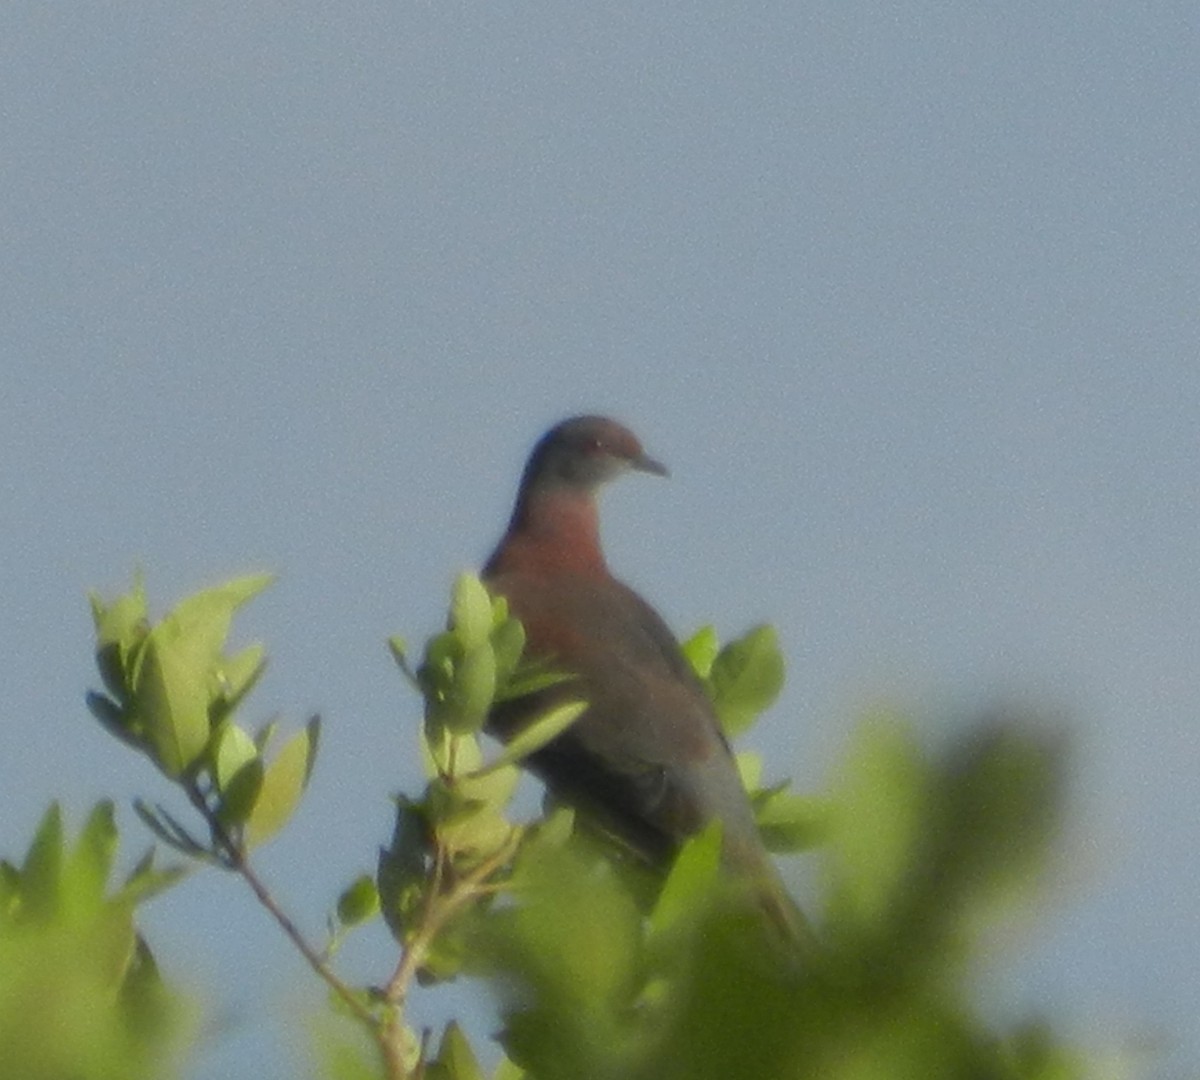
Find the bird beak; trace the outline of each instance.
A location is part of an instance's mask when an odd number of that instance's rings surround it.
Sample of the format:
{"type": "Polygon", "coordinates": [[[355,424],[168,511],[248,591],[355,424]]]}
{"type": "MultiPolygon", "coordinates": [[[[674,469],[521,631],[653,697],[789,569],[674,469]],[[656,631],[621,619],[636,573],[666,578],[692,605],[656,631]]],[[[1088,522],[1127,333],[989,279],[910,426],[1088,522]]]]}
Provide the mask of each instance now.
{"type": "Polygon", "coordinates": [[[643,453],[630,460],[631,467],[637,470],[665,477],[670,475],[667,467],[657,460],[643,453]]]}

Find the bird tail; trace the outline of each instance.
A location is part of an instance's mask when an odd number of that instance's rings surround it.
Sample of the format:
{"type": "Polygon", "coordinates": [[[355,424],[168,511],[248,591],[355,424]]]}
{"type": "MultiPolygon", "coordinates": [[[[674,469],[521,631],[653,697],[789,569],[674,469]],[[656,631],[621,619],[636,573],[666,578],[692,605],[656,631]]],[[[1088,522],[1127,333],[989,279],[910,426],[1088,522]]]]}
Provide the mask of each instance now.
{"type": "Polygon", "coordinates": [[[760,878],[756,883],[755,900],[764,913],[771,931],[780,937],[785,945],[792,949],[803,959],[814,955],[818,945],[816,934],[809,920],[784,886],[782,881],[772,867],[766,879],[760,878]]]}

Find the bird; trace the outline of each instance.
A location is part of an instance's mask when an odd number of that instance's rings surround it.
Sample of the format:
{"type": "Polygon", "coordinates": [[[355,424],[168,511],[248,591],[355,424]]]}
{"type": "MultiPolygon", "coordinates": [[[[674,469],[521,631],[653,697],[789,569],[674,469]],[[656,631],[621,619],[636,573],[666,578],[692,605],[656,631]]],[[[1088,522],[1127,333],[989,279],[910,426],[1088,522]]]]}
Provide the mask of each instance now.
{"type": "Polygon", "coordinates": [[[631,471],[666,477],[668,468],[645,452],[638,438],[622,424],[603,416],[580,415],[562,421],[540,437],[527,460],[508,527],[483,567],[481,579],[521,622],[526,635],[525,656],[567,674],[568,681],[493,705],[485,727],[503,743],[550,707],[565,700],[582,699],[587,705],[579,719],[523,762],[544,781],[550,795],[575,807],[588,820],[614,834],[651,866],[667,867],[683,842],[717,819],[721,825],[723,866],[749,884],[771,920],[790,940],[802,940],[810,934],[803,915],[788,894],[759,834],[750,802],[711,700],[664,619],[645,599],[610,573],[601,548],[597,494],[607,483],[631,471]]]}

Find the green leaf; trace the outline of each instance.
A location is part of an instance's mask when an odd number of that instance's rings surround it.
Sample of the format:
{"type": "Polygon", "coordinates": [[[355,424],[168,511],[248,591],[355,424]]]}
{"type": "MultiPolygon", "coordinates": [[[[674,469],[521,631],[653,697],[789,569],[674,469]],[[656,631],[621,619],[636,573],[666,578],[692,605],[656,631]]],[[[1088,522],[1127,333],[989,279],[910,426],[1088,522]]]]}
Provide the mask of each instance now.
{"type": "Polygon", "coordinates": [[[264,754],[271,743],[278,727],[278,723],[277,719],[272,719],[260,727],[254,737],[254,741],[260,755],[264,754]]]}
{"type": "Polygon", "coordinates": [[[419,906],[427,884],[427,858],[430,848],[430,832],[421,808],[401,795],[396,800],[396,816],[390,847],[380,849],[376,877],[382,915],[397,941],[405,940],[410,918],[419,906]]]}
{"type": "Polygon", "coordinates": [[[922,760],[912,737],[905,727],[881,717],[865,726],[856,739],[841,781],[836,790],[831,830],[830,858],[834,872],[833,896],[841,921],[859,929],[878,930],[904,888],[920,842],[920,831],[928,803],[929,768],[922,760]]]}
{"type": "Polygon", "coordinates": [[[423,768],[428,778],[459,778],[481,767],[483,757],[478,738],[474,735],[453,736],[443,727],[426,724],[421,734],[420,745],[423,768]]]}
{"type": "Polygon", "coordinates": [[[89,913],[98,909],[102,903],[119,842],[112,802],[105,799],[93,808],[78,837],[64,868],[63,880],[72,907],[82,913],[89,913]]]}
{"type": "Polygon", "coordinates": [[[103,694],[89,691],[85,696],[86,704],[93,715],[109,733],[127,745],[139,750],[145,750],[145,744],[137,728],[136,715],[122,708],[115,702],[103,694]]]}
{"type": "Polygon", "coordinates": [[[161,624],[150,633],[138,667],[135,688],[137,711],[153,747],[155,761],[168,776],[175,778],[186,772],[204,751],[210,735],[206,668],[198,663],[193,651],[163,632],[161,624]]]}
{"type": "Polygon", "coordinates": [[[433,675],[449,676],[456,661],[461,657],[463,650],[462,642],[454,632],[447,630],[434,635],[427,642],[422,671],[427,669],[433,675]]]}
{"type": "Polygon", "coordinates": [[[141,576],[136,575],[133,590],[108,604],[94,591],[89,593],[97,643],[96,650],[97,664],[106,688],[119,701],[125,701],[129,692],[129,664],[131,656],[148,631],[147,612],[144,585],[141,576]]]}
{"type": "Polygon", "coordinates": [[[737,735],[751,725],[755,718],[776,700],[784,682],[784,664],[774,628],[761,625],[723,648],[713,662],[709,682],[714,704],[723,728],[729,736],[737,735]]]}
{"type": "Polygon", "coordinates": [[[265,770],[259,795],[246,822],[246,840],[249,847],[257,846],[269,839],[283,827],[296,809],[311,774],[319,739],[319,718],[313,717],[304,729],[287,742],[265,770]]]}
{"type": "Polygon", "coordinates": [[[1044,730],[1035,733],[992,721],[960,741],[938,771],[925,832],[936,837],[937,845],[927,844],[922,876],[938,891],[942,909],[948,901],[973,905],[977,916],[995,915],[990,909],[1005,906],[1028,890],[1047,853],[1047,846],[1059,823],[1063,792],[1061,739],[1044,730]]]}
{"type": "Polygon", "coordinates": [[[431,637],[426,644],[424,660],[417,673],[418,683],[426,702],[426,718],[434,723],[444,724],[443,711],[451,707],[446,703],[451,691],[455,668],[463,653],[462,644],[453,631],[445,631],[431,637]]]}
{"type": "Polygon", "coordinates": [[[216,670],[215,674],[219,695],[224,698],[227,712],[236,708],[257,683],[266,669],[265,648],[258,643],[249,646],[227,659],[216,670]]]}
{"type": "Polygon", "coordinates": [[[526,834],[526,840],[522,847],[523,852],[532,846],[541,846],[547,849],[561,848],[570,842],[575,833],[576,815],[575,809],[562,803],[551,807],[540,820],[536,821],[526,834]]]}
{"type": "Polygon", "coordinates": [[[493,1074],[492,1080],[526,1080],[527,1075],[526,1072],[507,1057],[503,1057],[498,1064],[493,1074]]]}
{"type": "Polygon", "coordinates": [[[231,722],[227,722],[221,726],[216,742],[214,758],[214,777],[219,791],[225,791],[242,768],[260,755],[254,740],[242,728],[231,722]]]}
{"type": "Polygon", "coordinates": [[[492,600],[485,587],[475,575],[468,573],[459,574],[453,589],[450,613],[450,625],[466,652],[478,647],[487,641],[493,626],[492,600]]]}
{"type": "Polygon", "coordinates": [[[393,636],[388,639],[387,644],[393,659],[401,671],[418,692],[424,690],[419,676],[412,666],[408,657],[406,641],[399,636],[393,636]]]}
{"type": "Polygon", "coordinates": [[[21,883],[22,907],[25,914],[37,921],[47,920],[59,911],[64,855],[64,844],[61,806],[56,801],[51,803],[41,820],[21,867],[21,883]]]}
{"type": "Polygon", "coordinates": [[[492,767],[480,768],[478,758],[474,763],[474,770],[465,771],[453,779],[453,787],[463,799],[500,808],[507,803],[520,779],[520,772],[514,766],[500,769],[492,767]]]}
{"type": "Polygon", "coordinates": [[[19,905],[21,882],[20,872],[13,864],[6,860],[0,860],[0,934],[4,931],[6,924],[13,920],[17,913],[19,905]]]}
{"type": "Polygon", "coordinates": [[[266,772],[262,759],[256,756],[247,761],[222,785],[217,813],[223,825],[230,827],[242,825],[250,819],[256,808],[263,789],[266,772]]]}
{"type": "Polygon", "coordinates": [[[514,767],[505,770],[473,773],[448,780],[435,779],[430,783],[425,803],[428,821],[444,848],[454,856],[487,857],[498,851],[510,838],[513,828],[503,813],[520,780],[520,774],[514,767]]]}
{"type": "Polygon", "coordinates": [[[782,786],[764,793],[754,799],[755,817],[764,845],[771,852],[792,853],[810,849],[823,843],[829,836],[831,827],[832,807],[828,799],[794,794],[782,789],[782,786]]]}
{"type": "Polygon", "coordinates": [[[368,875],[363,874],[342,892],[337,903],[337,917],[344,926],[350,927],[358,925],[374,917],[380,910],[380,896],[374,880],[368,875]]]}
{"type": "Polygon", "coordinates": [[[122,648],[117,642],[98,646],[95,655],[96,663],[106,690],[122,701],[127,700],[129,693],[127,671],[122,648]]]}
{"type": "Polygon", "coordinates": [[[456,1022],[451,1021],[444,1030],[436,1058],[429,1065],[426,1071],[427,1080],[484,1080],[484,1075],[463,1032],[456,1022]]]}
{"type": "Polygon", "coordinates": [[[189,642],[189,650],[195,659],[211,662],[218,657],[228,635],[233,613],[272,583],[275,577],[268,573],[237,578],[186,597],[165,617],[157,629],[166,628],[165,632],[184,638],[189,642]]]}
{"type": "Polygon", "coordinates": [[[492,615],[493,629],[498,627],[510,619],[511,615],[507,598],[502,595],[491,595],[492,615]]]}
{"type": "Polygon", "coordinates": [[[495,657],[498,684],[502,685],[517,668],[523,652],[525,643],[525,631],[520,621],[514,618],[506,618],[493,629],[490,639],[495,657]]]}
{"type": "Polygon", "coordinates": [[[695,672],[702,680],[708,678],[719,651],[719,642],[715,629],[709,625],[701,628],[681,646],[684,655],[695,672]]]}
{"type": "Polygon", "coordinates": [[[554,707],[524,727],[506,743],[498,757],[473,775],[478,776],[486,775],[504,767],[518,763],[557,737],[575,722],[587,709],[587,702],[571,701],[554,707]]]}
{"type": "Polygon", "coordinates": [[[700,832],[685,842],[675,860],[657,901],[650,922],[652,934],[659,935],[670,931],[701,912],[704,900],[710,895],[720,872],[722,849],[722,831],[720,822],[714,819],[700,832]]]}
{"type": "Polygon", "coordinates": [[[485,638],[482,642],[469,648],[455,666],[451,684],[437,718],[455,734],[472,734],[482,729],[493,700],[496,682],[495,658],[490,642],[485,638]]]}
{"type": "MultiPolygon", "coordinates": [[[[490,916],[488,933],[480,942],[481,959],[497,962],[503,971],[520,971],[517,982],[500,982],[523,999],[529,984],[536,988],[536,998],[553,1024],[553,1042],[559,1052],[570,1052],[575,1061],[607,1062],[607,1069],[592,1071],[572,1068],[560,1058],[561,1072],[547,1068],[547,1075],[655,1075],[622,1068],[623,1055],[644,1029],[633,1008],[644,982],[641,945],[643,917],[625,883],[617,875],[611,863],[591,857],[577,845],[556,848],[537,844],[537,857],[520,859],[512,881],[513,905],[490,916]]],[[[518,1037],[505,1040],[515,1057],[526,1058],[533,1045],[518,1037]]],[[[517,1036],[510,1019],[509,1036],[517,1036]]],[[[540,1070],[528,1061],[534,1074],[540,1070]]]]}
{"type": "Polygon", "coordinates": [[[494,701],[499,702],[517,699],[560,684],[574,680],[578,676],[555,669],[547,661],[526,658],[522,660],[506,680],[499,686],[494,701]]]}
{"type": "Polygon", "coordinates": [[[443,725],[427,718],[420,735],[420,746],[423,770],[428,778],[448,775],[454,770],[455,764],[454,746],[460,740],[451,734],[443,725]]]}
{"type": "Polygon", "coordinates": [[[119,644],[134,636],[139,626],[144,625],[147,619],[147,611],[144,584],[141,576],[137,575],[131,592],[119,597],[107,605],[96,591],[88,591],[98,645],[119,644]]]}
{"type": "Polygon", "coordinates": [[[187,875],[187,868],[180,866],[157,868],[154,864],[155,848],[150,847],[128,876],[114,898],[134,904],[139,903],[164,891],[187,875]]]}
{"type": "Polygon", "coordinates": [[[752,751],[741,751],[735,754],[735,760],[743,787],[749,792],[754,792],[760,787],[763,768],[763,763],[760,755],[752,751]]]}

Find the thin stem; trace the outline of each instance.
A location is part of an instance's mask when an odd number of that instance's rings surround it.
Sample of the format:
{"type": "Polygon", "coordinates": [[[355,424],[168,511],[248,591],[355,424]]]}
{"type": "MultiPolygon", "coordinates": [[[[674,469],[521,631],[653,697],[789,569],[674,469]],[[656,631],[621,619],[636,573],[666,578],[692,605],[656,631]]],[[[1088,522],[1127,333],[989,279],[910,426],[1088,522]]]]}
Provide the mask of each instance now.
{"type": "Polygon", "coordinates": [[[350,987],[335,974],[320,954],[307,940],[294,922],[280,906],[251,865],[241,844],[235,841],[194,783],[185,785],[189,799],[208,824],[218,854],[229,868],[241,876],[247,883],[258,900],[296,947],[315,973],[331,987],[358,1020],[374,1031],[377,1026],[376,1018],[350,987]]]}
{"type": "Polygon", "coordinates": [[[409,1047],[404,1025],[404,1012],[409,988],[439,934],[471,901],[496,889],[489,879],[510,859],[520,840],[521,830],[515,828],[500,849],[447,887],[450,870],[448,851],[438,843],[421,914],[409,939],[403,944],[400,959],[382,994],[386,1009],[380,1017],[329,967],[328,958],[311,945],[250,864],[243,844],[229,832],[196,781],[183,783],[190,802],[207,823],[212,841],[211,855],[246,882],[258,900],[315,972],[344,1003],[354,1017],[367,1028],[377,1045],[388,1080],[419,1080],[424,1076],[429,1030],[422,1032],[415,1073],[410,1073],[405,1061],[409,1047]]]}
{"type": "MultiPolygon", "coordinates": [[[[511,857],[519,841],[520,829],[513,829],[510,838],[495,854],[478,865],[443,893],[442,885],[447,873],[447,852],[440,845],[436,848],[430,883],[420,917],[412,934],[403,945],[400,960],[383,993],[389,1012],[379,1032],[379,1041],[390,1070],[402,1061],[405,1041],[403,1018],[408,991],[436,938],[453,918],[474,899],[495,889],[488,881],[511,857]]],[[[423,1070],[424,1052],[419,1059],[423,1070]]],[[[404,1075],[398,1071],[389,1075],[404,1075]]]]}
{"type": "Polygon", "coordinates": [[[373,1029],[377,1026],[376,1018],[349,986],[335,974],[318,951],[312,947],[292,920],[282,909],[243,855],[235,856],[234,868],[247,883],[260,902],[300,952],[316,974],[325,981],[347,1006],[358,1020],[373,1029]]]}

